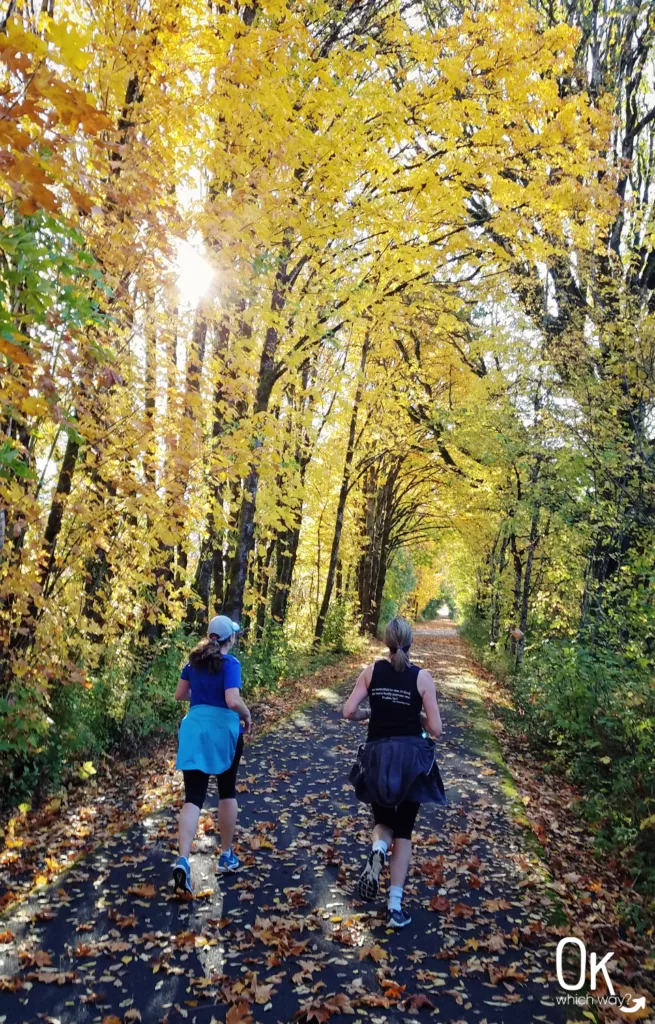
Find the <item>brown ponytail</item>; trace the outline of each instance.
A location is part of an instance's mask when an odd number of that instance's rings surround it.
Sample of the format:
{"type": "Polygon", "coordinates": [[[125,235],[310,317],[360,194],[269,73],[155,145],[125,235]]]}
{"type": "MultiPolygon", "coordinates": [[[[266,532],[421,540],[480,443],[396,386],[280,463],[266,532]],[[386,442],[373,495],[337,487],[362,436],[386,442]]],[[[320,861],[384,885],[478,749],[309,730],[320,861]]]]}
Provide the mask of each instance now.
{"type": "Polygon", "coordinates": [[[407,652],[402,649],[412,644],[412,632],[410,624],[403,618],[395,616],[387,625],[385,631],[385,641],[392,656],[392,663],[395,671],[402,672],[409,666],[410,662],[407,652]]]}
{"type": "Polygon", "coordinates": [[[213,674],[219,674],[222,668],[223,656],[221,652],[222,643],[215,635],[202,639],[191,652],[189,656],[189,662],[193,667],[198,668],[213,674]]]}

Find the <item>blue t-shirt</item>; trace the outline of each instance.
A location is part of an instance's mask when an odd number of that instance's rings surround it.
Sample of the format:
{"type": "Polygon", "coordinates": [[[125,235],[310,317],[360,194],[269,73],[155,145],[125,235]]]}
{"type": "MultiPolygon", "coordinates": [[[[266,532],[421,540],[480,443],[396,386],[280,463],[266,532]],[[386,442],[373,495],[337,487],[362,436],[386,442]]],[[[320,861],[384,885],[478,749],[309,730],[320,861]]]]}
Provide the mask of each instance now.
{"type": "Polygon", "coordinates": [[[225,697],[225,690],[242,687],[240,662],[231,654],[225,654],[223,658],[221,670],[217,673],[211,673],[187,663],[181,673],[181,678],[189,682],[191,691],[190,706],[201,704],[227,708],[225,697]]]}

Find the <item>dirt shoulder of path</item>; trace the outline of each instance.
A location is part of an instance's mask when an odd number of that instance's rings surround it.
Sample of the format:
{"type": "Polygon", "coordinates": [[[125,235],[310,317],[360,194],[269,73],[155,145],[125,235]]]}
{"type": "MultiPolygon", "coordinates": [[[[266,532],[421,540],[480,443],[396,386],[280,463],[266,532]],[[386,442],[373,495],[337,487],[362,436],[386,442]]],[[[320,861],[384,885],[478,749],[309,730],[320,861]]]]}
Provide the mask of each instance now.
{"type": "MultiPolygon", "coordinates": [[[[0,855],[0,916],[4,915],[40,887],[50,884],[110,837],[119,834],[173,800],[180,789],[181,775],[174,768],[176,740],[171,736],[160,742],[145,756],[125,760],[109,752],[97,761],[95,774],[53,797],[41,807],[14,816],[5,827],[0,855]]],[[[255,729],[246,742],[259,738],[290,714],[300,710],[320,692],[340,684],[357,673],[382,647],[372,640],[362,651],[344,656],[343,660],[297,678],[283,681],[276,692],[256,695],[251,704],[255,729]]]]}

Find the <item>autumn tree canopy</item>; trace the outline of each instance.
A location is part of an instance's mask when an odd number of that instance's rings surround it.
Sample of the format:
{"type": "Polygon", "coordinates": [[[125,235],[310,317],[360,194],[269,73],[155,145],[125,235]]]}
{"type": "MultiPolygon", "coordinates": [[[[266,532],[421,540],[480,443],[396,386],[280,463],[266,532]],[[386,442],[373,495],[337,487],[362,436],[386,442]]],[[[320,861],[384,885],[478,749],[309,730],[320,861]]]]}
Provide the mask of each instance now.
{"type": "Polygon", "coordinates": [[[637,674],[652,666],[652,413],[655,256],[652,213],[654,109],[648,107],[654,25],[648,3],[600,17],[576,2],[558,14],[551,6],[494,0],[465,4],[253,0],[251,4],[182,2],[32,8],[12,0],[2,20],[0,304],[0,672],[6,771],[26,755],[37,760],[58,735],[73,753],[89,736],[72,738],[71,701],[120,721],[127,698],[126,678],[176,631],[198,631],[217,608],[244,619],[250,642],[276,634],[306,646],[341,642],[346,627],[374,632],[403,566],[412,563],[402,599],[418,612],[443,586],[455,589],[492,646],[520,664],[532,643],[573,638],[628,656],[637,674]]]}

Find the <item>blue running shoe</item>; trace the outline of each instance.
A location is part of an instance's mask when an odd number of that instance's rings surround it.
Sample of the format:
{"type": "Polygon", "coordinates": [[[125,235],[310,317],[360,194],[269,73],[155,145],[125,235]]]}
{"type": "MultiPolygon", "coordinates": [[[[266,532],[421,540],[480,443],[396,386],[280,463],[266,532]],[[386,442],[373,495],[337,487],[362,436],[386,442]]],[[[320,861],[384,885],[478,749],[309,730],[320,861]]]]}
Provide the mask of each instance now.
{"type": "Polygon", "coordinates": [[[174,867],[173,874],[174,883],[176,892],[183,892],[193,895],[194,892],[191,880],[191,868],[188,859],[184,857],[179,857],[174,867]]]}
{"type": "Polygon", "coordinates": [[[401,908],[387,911],[386,928],[401,929],[410,924],[412,919],[401,908]]]}
{"type": "Polygon", "coordinates": [[[238,870],[240,866],[240,862],[238,858],[231,848],[228,852],[221,852],[218,862],[218,867],[217,869],[219,873],[230,873],[238,870]]]}

